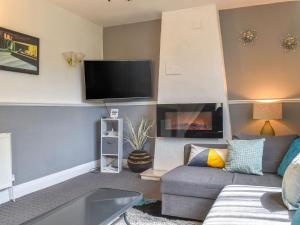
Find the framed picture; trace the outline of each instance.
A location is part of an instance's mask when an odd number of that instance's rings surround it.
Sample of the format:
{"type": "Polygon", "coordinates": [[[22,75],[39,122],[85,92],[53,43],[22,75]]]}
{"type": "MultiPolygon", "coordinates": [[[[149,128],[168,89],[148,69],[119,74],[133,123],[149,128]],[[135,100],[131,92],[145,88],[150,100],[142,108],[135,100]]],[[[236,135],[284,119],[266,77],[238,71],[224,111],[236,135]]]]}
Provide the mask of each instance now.
{"type": "Polygon", "coordinates": [[[25,34],[20,33],[0,27],[0,69],[3,70],[18,72],[31,74],[38,75],[39,73],[39,39],[25,34]]]}
{"type": "Polygon", "coordinates": [[[110,118],[117,119],[118,118],[119,110],[117,109],[111,109],[110,116],[110,118]]]}

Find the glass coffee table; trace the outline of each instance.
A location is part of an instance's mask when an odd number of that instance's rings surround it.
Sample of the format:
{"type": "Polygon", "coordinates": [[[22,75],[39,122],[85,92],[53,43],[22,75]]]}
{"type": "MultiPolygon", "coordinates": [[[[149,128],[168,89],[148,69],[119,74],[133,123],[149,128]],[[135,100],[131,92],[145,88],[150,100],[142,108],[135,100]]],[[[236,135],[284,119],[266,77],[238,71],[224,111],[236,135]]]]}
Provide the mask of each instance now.
{"type": "Polygon", "coordinates": [[[139,202],[144,196],[140,193],[136,192],[112,189],[98,189],[96,190],[69,202],[42,215],[27,222],[21,225],[102,225],[115,224],[123,218],[126,224],[131,225],[127,219],[126,215],[126,211],[131,208],[139,202]]]}

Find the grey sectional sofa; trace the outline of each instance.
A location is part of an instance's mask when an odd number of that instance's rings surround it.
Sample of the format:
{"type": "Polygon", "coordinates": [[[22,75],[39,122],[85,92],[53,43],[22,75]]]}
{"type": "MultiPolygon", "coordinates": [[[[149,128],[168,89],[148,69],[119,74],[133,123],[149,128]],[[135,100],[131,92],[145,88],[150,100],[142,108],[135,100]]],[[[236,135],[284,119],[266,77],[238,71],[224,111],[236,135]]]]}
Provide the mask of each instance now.
{"type": "MultiPolygon", "coordinates": [[[[161,180],[162,206],[162,214],[165,215],[193,219],[200,220],[204,220],[218,196],[224,187],[228,185],[248,185],[272,187],[281,187],[282,177],[278,176],[276,172],[281,160],[288,149],[290,145],[297,136],[295,135],[289,135],[291,136],[271,137],[266,139],[264,150],[263,165],[264,176],[260,176],[226,172],[221,169],[210,168],[206,167],[194,167],[186,166],[188,159],[191,145],[186,145],[184,151],[184,165],[176,168],[164,175],[161,180]]],[[[226,148],[226,145],[200,145],[204,147],[221,148],[226,148]]]]}

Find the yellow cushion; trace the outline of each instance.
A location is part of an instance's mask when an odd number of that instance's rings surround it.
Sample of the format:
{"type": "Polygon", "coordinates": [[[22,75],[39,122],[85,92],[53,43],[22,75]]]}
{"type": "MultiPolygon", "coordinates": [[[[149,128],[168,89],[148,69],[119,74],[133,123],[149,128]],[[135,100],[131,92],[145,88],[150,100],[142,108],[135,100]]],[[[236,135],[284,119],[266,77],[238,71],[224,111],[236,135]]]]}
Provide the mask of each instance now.
{"type": "Polygon", "coordinates": [[[224,168],[225,166],[225,162],[224,160],[218,152],[214,149],[210,149],[208,156],[208,160],[207,161],[208,167],[220,168],[224,168]]]}

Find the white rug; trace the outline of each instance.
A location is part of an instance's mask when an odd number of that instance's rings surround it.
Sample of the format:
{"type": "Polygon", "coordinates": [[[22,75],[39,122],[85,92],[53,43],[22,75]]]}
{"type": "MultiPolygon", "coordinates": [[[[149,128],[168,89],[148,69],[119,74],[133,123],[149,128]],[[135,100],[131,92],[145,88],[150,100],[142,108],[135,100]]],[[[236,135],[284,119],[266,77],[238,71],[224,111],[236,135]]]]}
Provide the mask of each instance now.
{"type": "MultiPolygon", "coordinates": [[[[155,217],[142,212],[136,209],[131,209],[127,211],[127,216],[128,220],[131,224],[132,225],[201,225],[202,223],[190,221],[178,220],[170,220],[165,218],[159,217],[155,217]]],[[[118,221],[117,225],[126,225],[124,221],[123,220],[119,222],[118,221]]]]}

